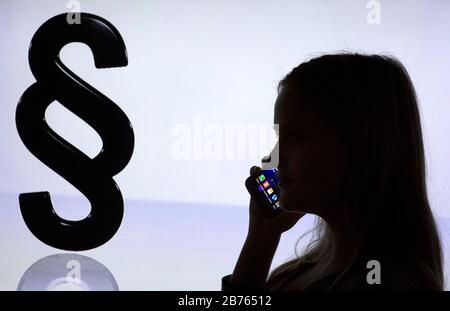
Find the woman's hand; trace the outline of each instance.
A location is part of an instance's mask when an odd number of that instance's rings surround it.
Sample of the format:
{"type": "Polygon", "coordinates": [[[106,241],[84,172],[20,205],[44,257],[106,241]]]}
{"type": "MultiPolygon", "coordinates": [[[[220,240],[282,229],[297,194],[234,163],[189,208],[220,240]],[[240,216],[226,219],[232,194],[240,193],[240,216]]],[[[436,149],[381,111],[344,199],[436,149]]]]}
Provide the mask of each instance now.
{"type": "MultiPolygon", "coordinates": [[[[276,215],[269,215],[262,210],[262,206],[259,206],[253,198],[251,197],[249,210],[250,216],[249,230],[248,234],[229,282],[232,284],[255,289],[266,288],[266,281],[272,261],[280,240],[282,233],[293,227],[304,214],[295,213],[283,211],[276,215]]],[[[250,175],[255,178],[260,174],[260,167],[253,166],[250,171],[250,175]]]]}
{"type": "MultiPolygon", "coordinates": [[[[250,198],[249,211],[250,220],[249,223],[249,233],[254,234],[258,233],[259,234],[264,233],[264,235],[280,235],[284,232],[292,228],[298,221],[301,218],[305,215],[304,213],[292,212],[283,210],[279,213],[275,215],[269,215],[262,210],[263,207],[258,205],[255,199],[252,197],[250,198]]],[[[250,176],[255,178],[260,175],[261,169],[257,166],[253,166],[250,170],[250,176]]]]}

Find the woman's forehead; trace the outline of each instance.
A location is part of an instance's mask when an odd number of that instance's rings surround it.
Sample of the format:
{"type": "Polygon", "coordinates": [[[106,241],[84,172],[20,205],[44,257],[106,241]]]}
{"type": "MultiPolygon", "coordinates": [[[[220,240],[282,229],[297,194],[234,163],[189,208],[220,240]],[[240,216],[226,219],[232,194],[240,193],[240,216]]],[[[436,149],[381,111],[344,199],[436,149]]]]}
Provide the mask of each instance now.
{"type": "Polygon", "coordinates": [[[279,93],[279,94],[276,100],[274,110],[274,124],[278,124],[282,127],[310,127],[314,122],[314,118],[310,110],[305,107],[301,103],[298,98],[292,92],[288,92],[284,90],[279,93]]]}

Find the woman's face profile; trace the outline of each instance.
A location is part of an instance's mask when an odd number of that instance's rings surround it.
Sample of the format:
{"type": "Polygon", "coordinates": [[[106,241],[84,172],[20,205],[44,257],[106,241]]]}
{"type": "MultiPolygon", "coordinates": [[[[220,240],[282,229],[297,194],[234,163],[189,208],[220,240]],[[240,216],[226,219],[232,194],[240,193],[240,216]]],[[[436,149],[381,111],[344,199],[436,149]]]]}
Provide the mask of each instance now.
{"type": "Polygon", "coordinates": [[[276,99],[275,108],[274,123],[279,125],[279,173],[281,193],[280,202],[286,211],[309,213],[315,214],[325,218],[332,216],[340,215],[341,211],[337,204],[344,181],[345,163],[344,150],[338,141],[335,132],[322,123],[318,116],[296,99],[295,95],[284,87],[276,99]]]}

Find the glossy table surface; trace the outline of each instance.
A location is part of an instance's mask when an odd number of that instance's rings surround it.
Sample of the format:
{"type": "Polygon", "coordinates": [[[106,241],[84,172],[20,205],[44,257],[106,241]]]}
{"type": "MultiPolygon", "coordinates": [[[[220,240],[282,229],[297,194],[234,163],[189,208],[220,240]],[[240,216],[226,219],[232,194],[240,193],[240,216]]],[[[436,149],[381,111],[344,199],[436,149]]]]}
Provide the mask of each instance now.
{"type": "MultiPolygon", "coordinates": [[[[145,201],[126,201],[124,218],[120,229],[110,241],[102,246],[92,250],[80,252],[66,252],[48,246],[36,239],[26,226],[21,215],[16,194],[2,194],[0,198],[0,290],[183,290],[220,290],[222,276],[232,272],[246,235],[248,222],[248,211],[246,206],[209,205],[205,204],[145,201]]],[[[314,218],[308,214],[296,226],[283,235],[273,261],[271,269],[294,256],[295,244],[299,237],[313,225],[314,218]]],[[[53,202],[66,217],[78,217],[76,208],[85,203],[82,198],[72,197],[54,197],[53,202]]],[[[450,219],[437,218],[441,233],[445,259],[450,258],[450,219]]],[[[305,237],[297,246],[298,251],[308,242],[309,237],[305,237]]],[[[448,259],[445,265],[448,280],[450,269],[448,259]]]]}

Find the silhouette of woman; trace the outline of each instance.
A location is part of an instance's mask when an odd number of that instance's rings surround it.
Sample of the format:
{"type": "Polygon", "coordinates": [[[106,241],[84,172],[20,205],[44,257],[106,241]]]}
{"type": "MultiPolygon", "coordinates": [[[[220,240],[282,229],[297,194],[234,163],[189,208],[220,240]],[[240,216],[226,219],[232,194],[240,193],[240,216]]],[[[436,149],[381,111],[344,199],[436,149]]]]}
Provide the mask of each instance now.
{"type": "MultiPolygon", "coordinates": [[[[274,123],[279,125],[279,174],[283,212],[274,217],[266,216],[254,200],[250,199],[250,217],[248,234],[233,273],[222,278],[222,290],[254,289],[271,290],[443,290],[444,285],[441,247],[438,232],[428,200],[426,188],[424,151],[419,114],[415,91],[406,69],[395,57],[382,55],[367,55],[356,53],[342,53],[317,57],[295,67],[278,85],[278,95],[275,105],[274,123]],[[292,228],[305,213],[317,215],[313,238],[303,254],[279,266],[267,276],[282,233],[292,228]]],[[[250,172],[250,176],[257,176],[261,168],[254,166],[250,172]]]]}

